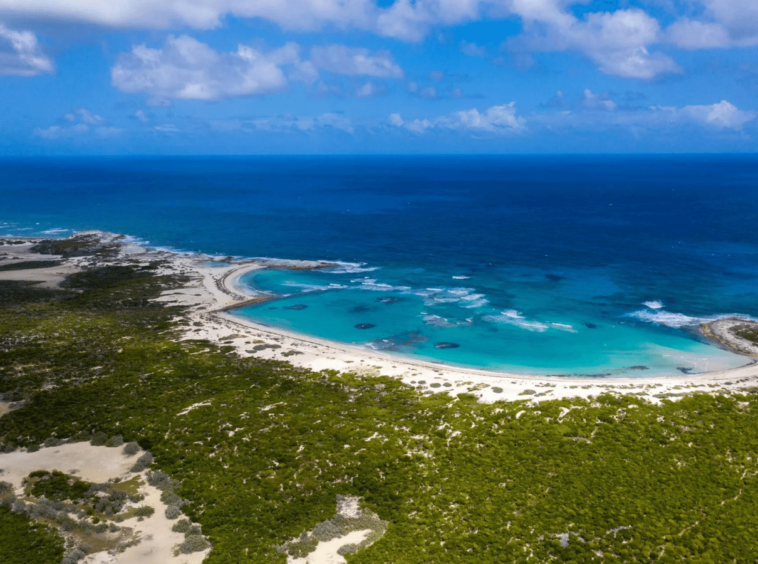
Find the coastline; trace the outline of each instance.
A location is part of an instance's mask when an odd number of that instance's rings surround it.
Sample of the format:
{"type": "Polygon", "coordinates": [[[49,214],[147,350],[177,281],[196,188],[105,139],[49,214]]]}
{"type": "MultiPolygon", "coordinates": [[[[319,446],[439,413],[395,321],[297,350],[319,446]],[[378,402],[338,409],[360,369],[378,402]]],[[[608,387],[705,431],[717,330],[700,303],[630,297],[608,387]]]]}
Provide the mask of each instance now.
{"type": "MultiPolygon", "coordinates": [[[[426,361],[331,341],[263,325],[233,314],[234,310],[251,304],[276,299],[274,295],[256,292],[242,286],[241,280],[247,273],[266,268],[316,269],[337,265],[326,261],[304,261],[269,259],[222,260],[206,255],[157,250],[122,240],[117,256],[99,262],[117,264],[124,261],[160,262],[159,273],[186,276],[189,281],[184,287],[166,292],[157,300],[187,307],[189,324],[182,329],[182,339],[205,339],[231,347],[241,356],[287,361],[297,366],[317,371],[330,370],[396,378],[426,394],[442,392],[474,394],[481,401],[533,401],[577,397],[587,398],[606,393],[632,393],[653,402],[681,397],[699,391],[737,392],[758,386],[758,359],[736,349],[724,335],[729,325],[710,323],[702,332],[712,340],[746,357],[746,365],[726,370],[694,374],[607,378],[553,375],[547,376],[493,371],[426,361]]],[[[63,265],[46,273],[44,269],[0,272],[0,281],[10,274],[16,279],[31,271],[39,282],[48,276],[48,283],[59,283],[64,271],[93,266],[91,260],[63,259],[63,265]]],[[[2,246],[0,250],[18,250],[21,260],[32,260],[28,250],[39,238],[25,239],[24,245],[2,246]]],[[[119,236],[88,231],[77,236],[97,236],[110,243],[119,242],[119,236]]],[[[61,257],[33,254],[35,260],[61,257]]]]}

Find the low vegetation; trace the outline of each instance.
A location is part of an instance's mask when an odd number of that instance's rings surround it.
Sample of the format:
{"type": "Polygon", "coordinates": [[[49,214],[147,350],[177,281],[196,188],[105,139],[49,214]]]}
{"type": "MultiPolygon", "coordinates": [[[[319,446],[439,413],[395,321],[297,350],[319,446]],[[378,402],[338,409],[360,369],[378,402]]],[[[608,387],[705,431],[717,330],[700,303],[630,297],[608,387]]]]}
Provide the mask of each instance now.
{"type": "MultiPolygon", "coordinates": [[[[178,342],[174,336],[184,323],[181,309],[150,301],[164,289],[178,286],[182,280],[157,276],[154,269],[132,266],[95,270],[70,279],[65,290],[49,291],[18,282],[0,286],[0,392],[24,404],[0,419],[0,440],[4,449],[38,447],[49,439],[67,440],[77,435],[121,438],[127,445],[114,449],[113,457],[135,442],[147,452],[140,460],[178,515],[174,530],[186,534],[178,553],[213,545],[207,563],[285,563],[286,555],[276,549],[333,518],[336,495],[363,497],[363,508],[389,525],[375,544],[346,556],[351,564],[401,563],[598,562],[752,562],[758,560],[758,432],[758,398],[752,394],[726,396],[698,394],[653,406],[634,396],[547,401],[531,408],[527,402],[479,404],[472,395],[423,395],[391,378],[309,371],[281,362],[239,357],[207,342],[178,342]],[[204,538],[186,519],[201,525],[204,538]],[[190,405],[204,404],[180,416],[190,405]]],[[[59,538],[24,514],[0,508],[0,538],[26,551],[23,562],[60,562],[64,552],[59,538]]],[[[41,488],[63,497],[80,487],[51,474],[41,488]]],[[[22,561],[12,555],[0,541],[0,562],[22,561]]]]}

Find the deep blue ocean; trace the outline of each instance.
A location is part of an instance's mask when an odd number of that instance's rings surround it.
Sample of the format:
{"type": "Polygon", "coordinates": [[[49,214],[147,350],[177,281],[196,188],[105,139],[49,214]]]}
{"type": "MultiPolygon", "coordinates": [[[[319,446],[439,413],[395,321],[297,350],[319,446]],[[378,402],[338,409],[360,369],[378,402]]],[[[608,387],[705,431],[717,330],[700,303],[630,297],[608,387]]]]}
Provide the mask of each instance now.
{"type": "Polygon", "coordinates": [[[395,353],[463,365],[529,373],[643,376],[654,373],[674,374],[743,365],[747,360],[704,342],[693,329],[700,321],[721,315],[742,314],[758,318],[758,158],[750,156],[699,156],[369,157],[148,158],[0,160],[0,234],[65,236],[73,230],[99,229],[128,234],[157,246],[222,255],[334,260],[347,263],[336,269],[314,272],[264,271],[245,280],[259,290],[289,294],[286,298],[237,312],[266,324],[395,353]]]}

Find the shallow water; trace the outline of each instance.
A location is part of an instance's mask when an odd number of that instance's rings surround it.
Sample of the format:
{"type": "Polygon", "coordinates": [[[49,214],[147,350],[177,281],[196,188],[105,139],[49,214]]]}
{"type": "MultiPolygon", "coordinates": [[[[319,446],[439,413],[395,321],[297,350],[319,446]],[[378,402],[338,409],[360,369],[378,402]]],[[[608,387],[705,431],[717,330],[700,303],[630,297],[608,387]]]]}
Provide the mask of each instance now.
{"type": "Polygon", "coordinates": [[[758,189],[758,161],[753,157],[696,157],[286,157],[233,159],[104,159],[0,161],[0,232],[20,235],[44,232],[61,237],[74,229],[100,229],[127,233],[158,246],[223,255],[339,260],[349,263],[334,271],[295,272],[265,271],[247,280],[248,284],[276,293],[294,294],[284,300],[251,307],[240,313],[265,323],[323,337],[437,361],[532,373],[639,375],[724,368],[746,364],[745,359],[701,341],[693,331],[699,321],[728,313],[758,317],[758,189]]]}

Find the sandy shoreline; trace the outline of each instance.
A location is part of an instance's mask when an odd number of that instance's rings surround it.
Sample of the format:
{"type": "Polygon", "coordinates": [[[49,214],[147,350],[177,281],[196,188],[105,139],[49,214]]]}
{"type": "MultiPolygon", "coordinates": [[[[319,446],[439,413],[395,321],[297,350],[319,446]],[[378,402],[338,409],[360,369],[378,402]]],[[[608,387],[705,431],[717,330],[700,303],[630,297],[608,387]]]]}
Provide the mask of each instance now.
{"type": "MultiPolygon", "coordinates": [[[[223,260],[205,255],[169,252],[126,243],[122,245],[120,255],[110,263],[162,261],[161,272],[165,274],[182,274],[190,280],[183,288],[166,292],[158,301],[187,306],[190,325],[184,329],[183,339],[204,339],[234,347],[239,355],[288,361],[294,365],[318,371],[327,370],[346,371],[367,375],[382,375],[396,378],[424,393],[473,393],[484,402],[553,399],[575,397],[590,397],[609,392],[637,394],[655,403],[666,397],[673,399],[698,391],[731,392],[758,386],[758,360],[745,356],[745,366],[722,371],[675,376],[650,374],[638,377],[596,378],[567,376],[547,376],[500,372],[430,362],[321,339],[255,323],[232,313],[235,308],[278,297],[253,291],[240,281],[246,274],[263,268],[316,269],[335,265],[324,261],[304,261],[265,259],[223,260]]],[[[726,335],[730,325],[722,321],[708,325],[704,332],[717,342],[736,350],[726,335]]],[[[17,254],[13,260],[40,260],[40,256],[28,252],[29,245],[0,246],[0,252],[17,254]]],[[[22,279],[23,273],[36,273],[31,271],[0,272],[0,279],[22,279]]],[[[82,265],[76,259],[67,259],[66,266],[74,269],[82,265]]],[[[37,270],[37,279],[47,274],[37,270]]],[[[55,282],[64,273],[58,271],[55,282]]],[[[100,234],[113,240],[115,236],[100,234]]]]}
{"type": "Polygon", "coordinates": [[[268,295],[253,295],[251,289],[242,286],[241,279],[251,271],[268,267],[285,267],[278,264],[247,263],[218,267],[194,266],[195,270],[204,287],[214,287],[213,299],[197,301],[190,317],[201,326],[191,329],[188,338],[203,338],[233,346],[241,356],[254,356],[288,361],[295,365],[318,371],[325,370],[347,371],[370,375],[382,375],[396,378],[426,393],[473,393],[485,402],[554,399],[572,397],[590,397],[609,392],[634,393],[656,403],[666,397],[673,399],[698,391],[735,391],[754,387],[758,382],[758,363],[746,357],[744,366],[723,371],[677,376],[651,374],[638,377],[596,378],[518,374],[460,367],[415,359],[322,339],[256,323],[233,313],[235,309],[256,300],[276,298],[268,295]]]}

